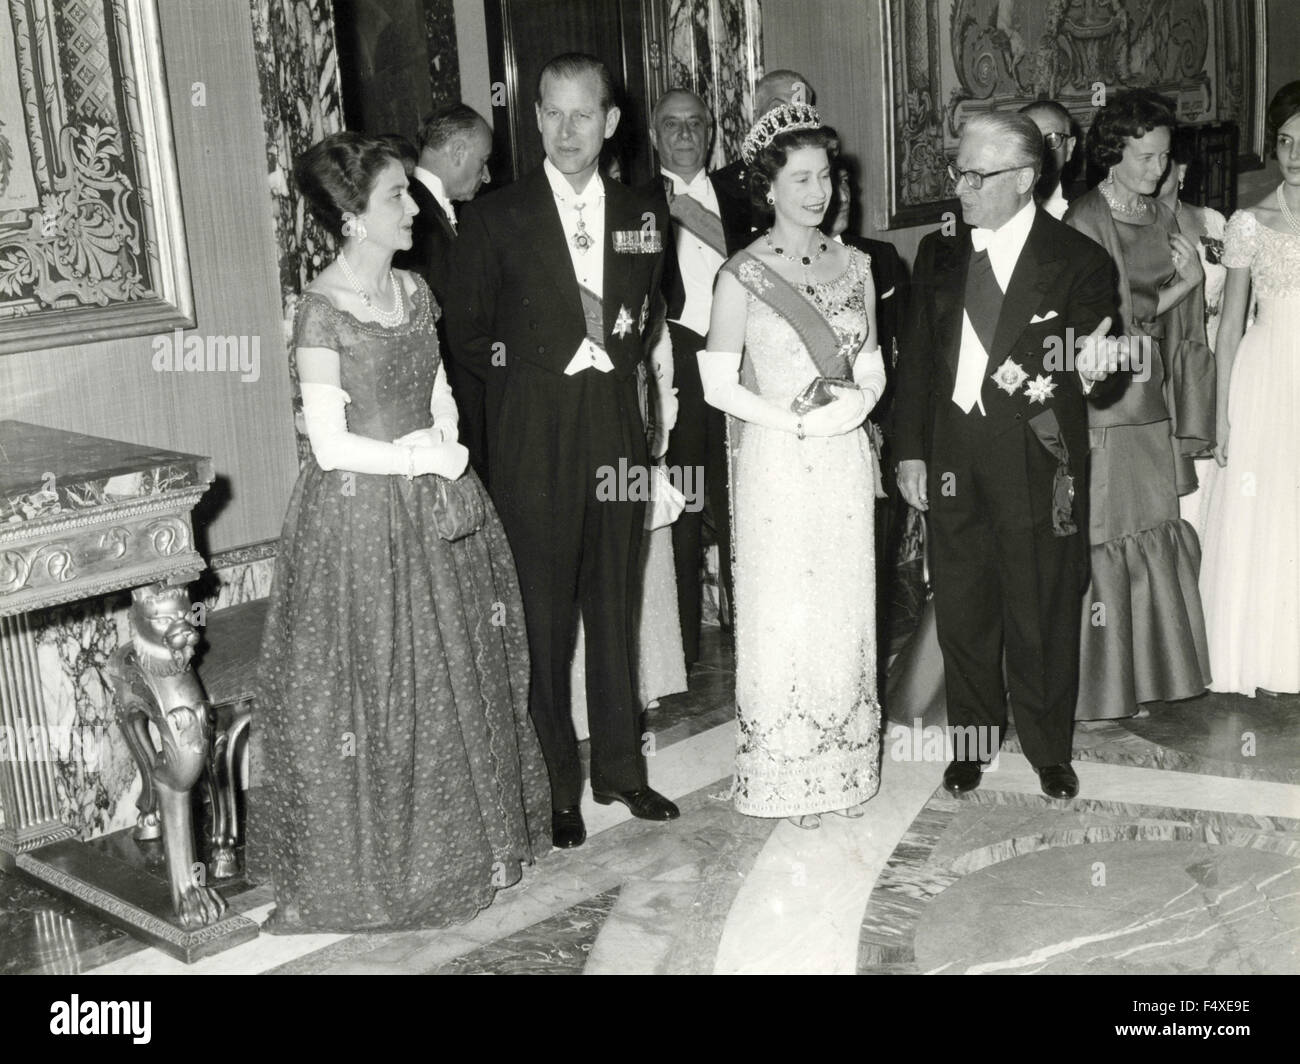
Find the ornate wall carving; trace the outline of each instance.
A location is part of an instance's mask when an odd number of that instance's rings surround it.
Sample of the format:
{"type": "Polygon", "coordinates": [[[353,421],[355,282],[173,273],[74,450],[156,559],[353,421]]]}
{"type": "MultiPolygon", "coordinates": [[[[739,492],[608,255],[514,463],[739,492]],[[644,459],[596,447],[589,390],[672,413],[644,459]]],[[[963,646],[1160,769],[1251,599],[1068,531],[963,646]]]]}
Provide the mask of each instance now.
{"type": "Polygon", "coordinates": [[[879,0],[886,49],[885,62],[889,228],[928,223],[955,206],[944,170],[953,155],[967,116],[981,111],[1014,109],[1034,98],[1053,98],[1065,105],[1085,131],[1090,124],[1100,86],[1110,93],[1137,87],[1151,88],[1176,100],[1180,121],[1197,122],[1240,117],[1242,92],[1228,72],[1253,68],[1256,57],[1242,42],[1253,33],[1224,22],[1223,5],[1197,0],[879,0]]]}

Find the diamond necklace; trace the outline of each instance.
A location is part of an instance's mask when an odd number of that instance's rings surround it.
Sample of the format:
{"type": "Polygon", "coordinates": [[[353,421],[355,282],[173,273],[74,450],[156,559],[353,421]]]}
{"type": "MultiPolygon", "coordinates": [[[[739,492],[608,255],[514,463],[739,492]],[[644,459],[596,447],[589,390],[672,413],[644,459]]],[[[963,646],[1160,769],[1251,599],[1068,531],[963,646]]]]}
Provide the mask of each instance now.
{"type": "Polygon", "coordinates": [[[382,310],[367,294],[351,267],[344,253],[340,251],[338,258],[346,278],[365,306],[374,316],[376,322],[382,326],[392,328],[400,324],[404,316],[404,308],[401,300],[395,275],[390,267],[389,272],[389,280],[393,303],[392,310],[382,310]]]}
{"type": "Polygon", "coordinates": [[[772,240],[770,229],[765,235],[765,241],[770,249],[790,262],[804,267],[804,285],[806,292],[811,296],[814,292],[814,286],[811,279],[811,268],[828,249],[828,245],[824,239],[820,239],[818,251],[813,255],[796,256],[787,253],[783,248],[776,246],[772,240]]]}
{"type": "Polygon", "coordinates": [[[1139,193],[1136,206],[1127,206],[1117,201],[1107,189],[1107,185],[1113,182],[1113,178],[1109,178],[1098,186],[1104,199],[1113,210],[1123,215],[1135,217],[1145,214],[1148,207],[1148,200],[1139,193]]]}

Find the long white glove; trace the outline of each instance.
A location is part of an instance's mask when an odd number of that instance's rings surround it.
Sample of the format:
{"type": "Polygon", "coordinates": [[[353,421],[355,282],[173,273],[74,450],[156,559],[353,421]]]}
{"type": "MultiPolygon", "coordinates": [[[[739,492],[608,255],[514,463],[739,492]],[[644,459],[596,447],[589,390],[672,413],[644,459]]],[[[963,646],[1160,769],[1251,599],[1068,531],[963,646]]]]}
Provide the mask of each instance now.
{"type": "Polygon", "coordinates": [[[886,374],[881,350],[878,345],[872,352],[859,352],[854,365],[854,382],[863,393],[867,400],[867,413],[872,410],[883,393],[886,383],[886,374]]]}
{"type": "MultiPolygon", "coordinates": [[[[848,388],[844,394],[830,403],[801,415],[761,397],[740,383],[739,372],[742,357],[739,353],[701,350],[697,356],[705,400],[711,405],[742,420],[768,428],[808,437],[823,437],[839,435],[860,426],[879,392],[870,395],[848,388]]],[[[883,388],[883,365],[876,351],[876,361],[880,364],[881,384],[883,388]]]]}
{"type": "Polygon", "coordinates": [[[767,400],[741,385],[739,376],[742,354],[737,352],[701,350],[696,354],[705,401],[712,406],[744,421],[772,429],[794,433],[798,431],[800,419],[794,412],[767,400]]]}
{"type": "Polygon", "coordinates": [[[655,341],[650,350],[649,359],[652,386],[656,392],[656,437],[651,446],[652,452],[651,457],[656,460],[666,454],[669,435],[677,421],[679,405],[677,397],[677,389],[673,387],[674,369],[674,356],[669,329],[666,322],[661,321],[655,341]]]}
{"type": "Polygon", "coordinates": [[[463,473],[468,460],[468,451],[458,443],[391,443],[348,432],[345,408],[351,397],[340,388],[327,384],[304,382],[300,385],[307,433],[317,462],[323,470],[342,470],[361,473],[416,476],[434,473],[454,480],[463,473]]]}
{"type": "Polygon", "coordinates": [[[433,426],[412,431],[393,441],[399,445],[420,444],[454,443],[458,441],[458,412],[452,391],[446,378],[445,364],[440,362],[431,396],[430,409],[433,426]]]}

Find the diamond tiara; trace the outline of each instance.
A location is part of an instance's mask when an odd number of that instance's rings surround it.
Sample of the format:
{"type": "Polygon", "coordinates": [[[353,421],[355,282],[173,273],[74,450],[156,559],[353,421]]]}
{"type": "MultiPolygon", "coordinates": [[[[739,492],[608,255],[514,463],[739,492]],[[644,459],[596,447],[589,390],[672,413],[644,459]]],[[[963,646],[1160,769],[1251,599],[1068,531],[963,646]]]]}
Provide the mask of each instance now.
{"type": "Polygon", "coordinates": [[[821,128],[823,124],[820,115],[811,105],[794,103],[781,105],[767,112],[753,126],[742,142],[741,154],[746,164],[751,165],[758,154],[778,136],[784,133],[821,128]]]}

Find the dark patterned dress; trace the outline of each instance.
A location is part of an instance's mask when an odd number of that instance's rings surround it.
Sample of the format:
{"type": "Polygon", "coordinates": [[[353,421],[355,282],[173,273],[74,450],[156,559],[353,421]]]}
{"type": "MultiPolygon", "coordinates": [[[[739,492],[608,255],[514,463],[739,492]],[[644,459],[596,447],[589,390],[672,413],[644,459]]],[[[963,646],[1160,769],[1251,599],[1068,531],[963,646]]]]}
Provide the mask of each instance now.
{"type": "MultiPolygon", "coordinates": [[[[488,521],[479,532],[452,543],[438,537],[433,518],[435,479],[322,470],[309,456],[294,489],[283,529],[262,656],[258,725],[264,729],[269,795],[268,831],[277,908],[266,930],[340,932],[443,926],[469,920],[550,846],[550,799],[547,773],[527,710],[529,659],[515,567],[501,524],[487,499],[488,521]]],[[[393,328],[360,321],[314,293],[303,294],[292,346],[337,350],[350,432],[387,442],[430,423],[429,404],[439,359],[434,323],[438,308],[421,280],[405,323],[393,328]]]]}

